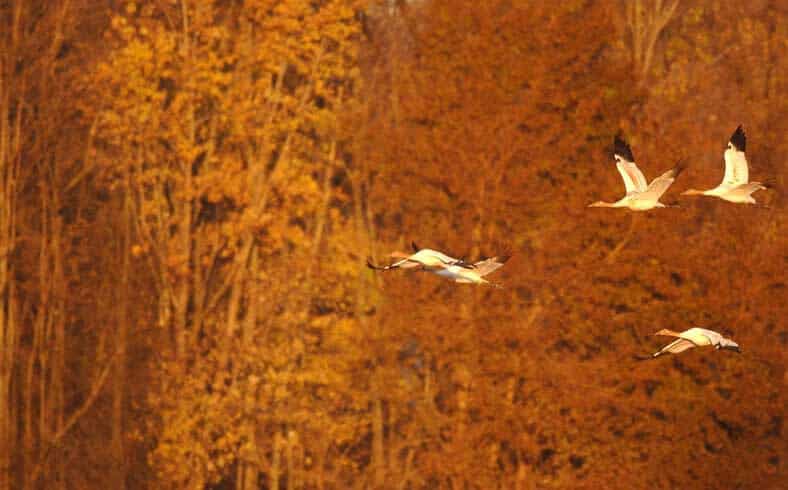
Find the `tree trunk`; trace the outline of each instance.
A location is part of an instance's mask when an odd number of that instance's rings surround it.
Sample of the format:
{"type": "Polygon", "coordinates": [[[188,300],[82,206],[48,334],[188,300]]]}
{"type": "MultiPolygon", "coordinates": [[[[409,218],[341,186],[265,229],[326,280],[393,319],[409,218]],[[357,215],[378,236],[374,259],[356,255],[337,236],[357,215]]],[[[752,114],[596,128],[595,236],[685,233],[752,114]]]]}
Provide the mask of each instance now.
{"type": "Polygon", "coordinates": [[[374,475],[375,489],[383,489],[385,481],[384,436],[382,401],[377,393],[373,402],[372,426],[373,438],[373,449],[372,460],[374,475]]]}
{"type": "Polygon", "coordinates": [[[278,428],[277,427],[274,434],[272,452],[272,459],[269,474],[269,490],[280,490],[281,468],[281,457],[282,437],[278,428]]]}
{"type": "Polygon", "coordinates": [[[286,442],[286,460],[288,476],[287,479],[287,490],[295,490],[296,487],[294,452],[295,440],[293,430],[288,428],[286,442]]]}
{"type": "Polygon", "coordinates": [[[126,356],[129,314],[130,274],[131,225],[130,190],[127,185],[124,193],[122,214],[123,218],[123,235],[119,243],[122,260],[119,290],[121,295],[118,302],[117,313],[116,354],[113,383],[111,447],[114,461],[112,480],[113,488],[121,490],[125,489],[126,464],[124,446],[124,408],[126,381],[126,356]]]}
{"type": "MultiPolygon", "coordinates": [[[[51,270],[51,277],[53,286],[52,303],[53,308],[47,313],[50,317],[53,325],[54,343],[51,383],[50,389],[53,397],[52,412],[53,433],[57,434],[63,429],[65,404],[65,352],[66,348],[65,339],[65,305],[66,289],[63,271],[62,219],[58,214],[60,203],[57,197],[57,181],[53,179],[50,183],[53,199],[53,205],[50,211],[52,215],[52,222],[51,235],[48,240],[51,248],[51,260],[49,266],[51,270]]],[[[65,466],[61,457],[55,457],[55,488],[65,489],[65,466]]],[[[52,175],[56,175],[56,169],[53,169],[52,175]]]]}
{"type": "MultiPolygon", "coordinates": [[[[254,336],[259,310],[259,299],[261,293],[256,275],[259,264],[258,251],[254,250],[250,261],[249,272],[246,279],[246,315],[243,322],[242,331],[242,349],[248,349],[254,341],[254,336]]],[[[244,423],[243,429],[248,446],[242,449],[241,460],[238,465],[242,468],[242,478],[235,486],[240,490],[257,490],[260,470],[259,461],[260,461],[255,434],[255,427],[253,418],[248,418],[244,423]]],[[[256,396],[253,392],[244,395],[244,411],[251,414],[254,410],[256,396]]]]}
{"type": "Polygon", "coordinates": [[[13,313],[14,295],[11,266],[9,258],[15,244],[15,209],[16,179],[18,174],[22,109],[23,105],[24,89],[16,79],[15,72],[16,54],[19,37],[23,2],[16,1],[9,7],[12,23],[8,27],[10,34],[8,38],[4,34],[1,39],[8,42],[0,45],[0,490],[8,490],[14,486],[14,474],[12,466],[12,451],[16,444],[13,435],[17,422],[12,419],[11,396],[11,383],[13,368],[16,362],[18,336],[13,313]],[[17,111],[12,111],[15,104],[17,111]]]}

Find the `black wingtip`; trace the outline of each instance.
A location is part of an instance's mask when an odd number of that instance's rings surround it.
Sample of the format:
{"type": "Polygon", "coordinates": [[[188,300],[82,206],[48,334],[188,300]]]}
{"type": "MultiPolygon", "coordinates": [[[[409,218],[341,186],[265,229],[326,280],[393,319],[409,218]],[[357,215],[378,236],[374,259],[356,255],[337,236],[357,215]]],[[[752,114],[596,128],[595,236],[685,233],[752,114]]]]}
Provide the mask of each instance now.
{"type": "Polygon", "coordinates": [[[617,155],[626,160],[630,162],[635,162],[631,149],[629,145],[620,135],[616,135],[614,139],[614,150],[613,148],[614,155],[617,155]]]}
{"type": "Polygon", "coordinates": [[[418,252],[422,249],[415,243],[417,242],[413,241],[411,242],[411,246],[414,252],[418,252]]]}
{"type": "Polygon", "coordinates": [[[684,160],[679,160],[673,169],[674,173],[674,178],[678,177],[682,172],[686,170],[687,166],[686,161],[684,160]]]}
{"type": "Polygon", "coordinates": [[[745,152],[746,148],[746,135],[741,123],[736,129],[732,135],[730,141],[738,151],[745,152]]]}

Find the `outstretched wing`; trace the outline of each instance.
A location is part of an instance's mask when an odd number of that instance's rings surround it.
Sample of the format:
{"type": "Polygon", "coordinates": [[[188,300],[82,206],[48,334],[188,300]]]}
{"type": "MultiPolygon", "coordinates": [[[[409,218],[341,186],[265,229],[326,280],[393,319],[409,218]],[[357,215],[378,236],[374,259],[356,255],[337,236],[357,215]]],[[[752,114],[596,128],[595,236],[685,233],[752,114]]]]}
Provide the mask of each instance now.
{"type": "Polygon", "coordinates": [[[654,353],[652,357],[657,357],[661,355],[669,353],[676,354],[680,353],[696,346],[692,341],[683,338],[679,338],[672,342],[655,353],[654,353]]]}
{"type": "Polygon", "coordinates": [[[749,196],[756,191],[769,188],[768,185],[758,182],[750,182],[748,183],[739,185],[735,187],[729,189],[727,195],[730,196],[749,196]]]}
{"type": "Polygon", "coordinates": [[[478,275],[482,277],[491,273],[503,266],[510,257],[508,254],[504,256],[497,256],[485,259],[478,261],[473,264],[475,271],[478,275]]]}
{"type": "Polygon", "coordinates": [[[457,265],[461,267],[470,269],[474,268],[472,264],[467,263],[463,258],[457,259],[441,252],[426,248],[421,248],[415,241],[410,244],[415,253],[409,257],[412,262],[417,262],[422,263],[425,259],[429,260],[434,259],[440,262],[442,267],[443,266],[457,265]]]}
{"type": "Polygon", "coordinates": [[[617,168],[623,179],[625,184],[626,193],[629,194],[633,192],[642,192],[646,190],[647,186],[646,181],[644,176],[635,163],[631,162],[617,161],[617,168]]]}
{"type": "Polygon", "coordinates": [[[634,157],[628,144],[617,135],[614,140],[614,158],[616,162],[617,168],[624,181],[627,195],[633,192],[642,192],[646,190],[647,184],[645,177],[634,162],[634,157]]]}
{"type": "Polygon", "coordinates": [[[734,132],[731,137],[727,148],[724,153],[725,167],[725,172],[721,186],[726,186],[731,187],[747,183],[749,181],[748,168],[748,163],[745,155],[746,143],[746,136],[740,124],[734,132]]]}
{"type": "Polygon", "coordinates": [[[678,175],[686,168],[680,162],[672,169],[655,178],[649,185],[645,192],[641,193],[637,198],[658,201],[659,199],[673,183],[678,175]]]}

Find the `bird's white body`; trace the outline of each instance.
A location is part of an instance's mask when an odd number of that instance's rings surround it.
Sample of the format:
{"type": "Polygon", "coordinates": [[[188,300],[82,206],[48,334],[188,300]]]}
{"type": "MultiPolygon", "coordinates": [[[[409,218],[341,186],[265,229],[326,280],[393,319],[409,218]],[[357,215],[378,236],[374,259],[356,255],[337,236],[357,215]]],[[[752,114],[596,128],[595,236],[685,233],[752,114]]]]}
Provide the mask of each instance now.
{"type": "Polygon", "coordinates": [[[377,266],[368,261],[368,266],[373,269],[380,270],[389,270],[399,268],[424,270],[459,283],[488,284],[497,285],[487,280],[483,277],[498,269],[508,260],[508,256],[495,257],[483,259],[472,264],[466,262],[462,259],[457,259],[431,249],[420,249],[413,243],[414,250],[419,249],[413,255],[407,255],[398,253],[392,254],[402,259],[387,266],[377,266]]]}
{"type": "Polygon", "coordinates": [[[757,182],[749,182],[748,164],[745,153],[746,145],[746,136],[743,129],[739,125],[732,135],[724,152],[725,170],[722,182],[717,187],[707,190],[701,190],[689,189],[681,194],[686,195],[702,195],[716,197],[730,202],[744,204],[757,204],[752,196],[754,192],[767,188],[764,184],[757,182]]]}
{"type": "Polygon", "coordinates": [[[642,199],[634,198],[627,198],[626,205],[630,210],[639,211],[644,211],[656,208],[662,208],[666,207],[666,205],[657,201],[657,200],[649,198],[642,199]]]}
{"type": "Polygon", "coordinates": [[[422,249],[404,259],[400,262],[415,262],[427,268],[442,268],[451,265],[457,264],[462,262],[461,260],[449,256],[441,252],[430,249],[422,249]]]}
{"type": "Polygon", "coordinates": [[[654,335],[661,335],[677,337],[678,338],[652,355],[653,358],[668,353],[677,354],[694,347],[713,346],[717,349],[725,349],[734,350],[740,352],[738,344],[730,339],[726,338],[717,332],[699,327],[694,327],[679,333],[667,329],[663,329],[654,335]]]}
{"type": "MultiPolygon", "coordinates": [[[[753,182],[731,187],[721,185],[713,189],[699,192],[702,195],[716,197],[730,202],[742,204],[755,204],[758,202],[751,196],[755,191],[767,188],[760,183],[753,182]]],[[[698,194],[687,191],[683,195],[698,195],[698,194]]]]}
{"type": "Polygon", "coordinates": [[[620,208],[624,207],[636,211],[644,211],[652,209],[668,207],[658,201],[675,180],[683,168],[679,165],[657,177],[652,182],[647,184],[643,174],[634,162],[634,158],[628,144],[617,137],[614,142],[614,157],[618,171],[621,175],[625,185],[626,195],[617,201],[612,203],[600,201],[593,203],[588,207],[605,207],[620,208]]]}

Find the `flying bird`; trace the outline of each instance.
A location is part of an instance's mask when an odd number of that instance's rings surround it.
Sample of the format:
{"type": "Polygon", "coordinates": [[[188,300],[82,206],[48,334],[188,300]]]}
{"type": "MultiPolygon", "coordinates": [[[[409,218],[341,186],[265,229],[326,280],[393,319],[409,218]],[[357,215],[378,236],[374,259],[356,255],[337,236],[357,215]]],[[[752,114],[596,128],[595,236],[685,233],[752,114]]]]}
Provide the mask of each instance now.
{"type": "Polygon", "coordinates": [[[462,259],[451,257],[441,252],[431,249],[419,247],[415,242],[411,243],[414,253],[409,255],[401,252],[394,252],[390,256],[401,259],[387,266],[376,266],[368,257],[367,264],[371,269],[380,270],[388,270],[400,268],[406,269],[419,268],[427,270],[452,266],[457,266],[461,268],[472,268],[473,266],[462,259]]]}
{"type": "Polygon", "coordinates": [[[427,271],[459,283],[490,284],[500,288],[500,286],[483,278],[499,268],[509,259],[509,255],[505,255],[485,258],[473,263],[469,263],[463,259],[458,259],[432,249],[421,248],[414,242],[412,246],[414,253],[409,255],[394,251],[391,256],[401,259],[391,264],[384,266],[379,266],[373,263],[371,259],[367,258],[367,266],[373,270],[386,271],[394,269],[413,269],[427,271]]]}
{"type": "Polygon", "coordinates": [[[589,205],[589,207],[625,207],[637,211],[643,211],[655,208],[663,208],[668,206],[659,202],[660,198],[684,169],[684,165],[680,163],[670,170],[661,175],[648,184],[643,174],[636,165],[630,146],[617,135],[614,140],[614,157],[617,168],[624,181],[626,193],[624,197],[613,203],[598,201],[589,205]]]}
{"type": "Polygon", "coordinates": [[[724,153],[725,170],[722,182],[715,188],[707,190],[688,189],[681,195],[703,195],[717,197],[730,202],[737,203],[755,204],[756,202],[752,195],[756,191],[768,188],[766,184],[759,182],[749,182],[748,165],[745,153],[746,145],[746,134],[740,124],[731,136],[724,153]]]}
{"type": "Polygon", "coordinates": [[[717,350],[722,349],[732,350],[740,353],[741,351],[738,344],[732,340],[714,331],[698,327],[694,327],[679,333],[668,329],[663,329],[652,335],[668,336],[677,337],[675,340],[650,356],[642,359],[652,359],[668,353],[677,354],[694,347],[710,346],[714,346],[717,350]]]}

